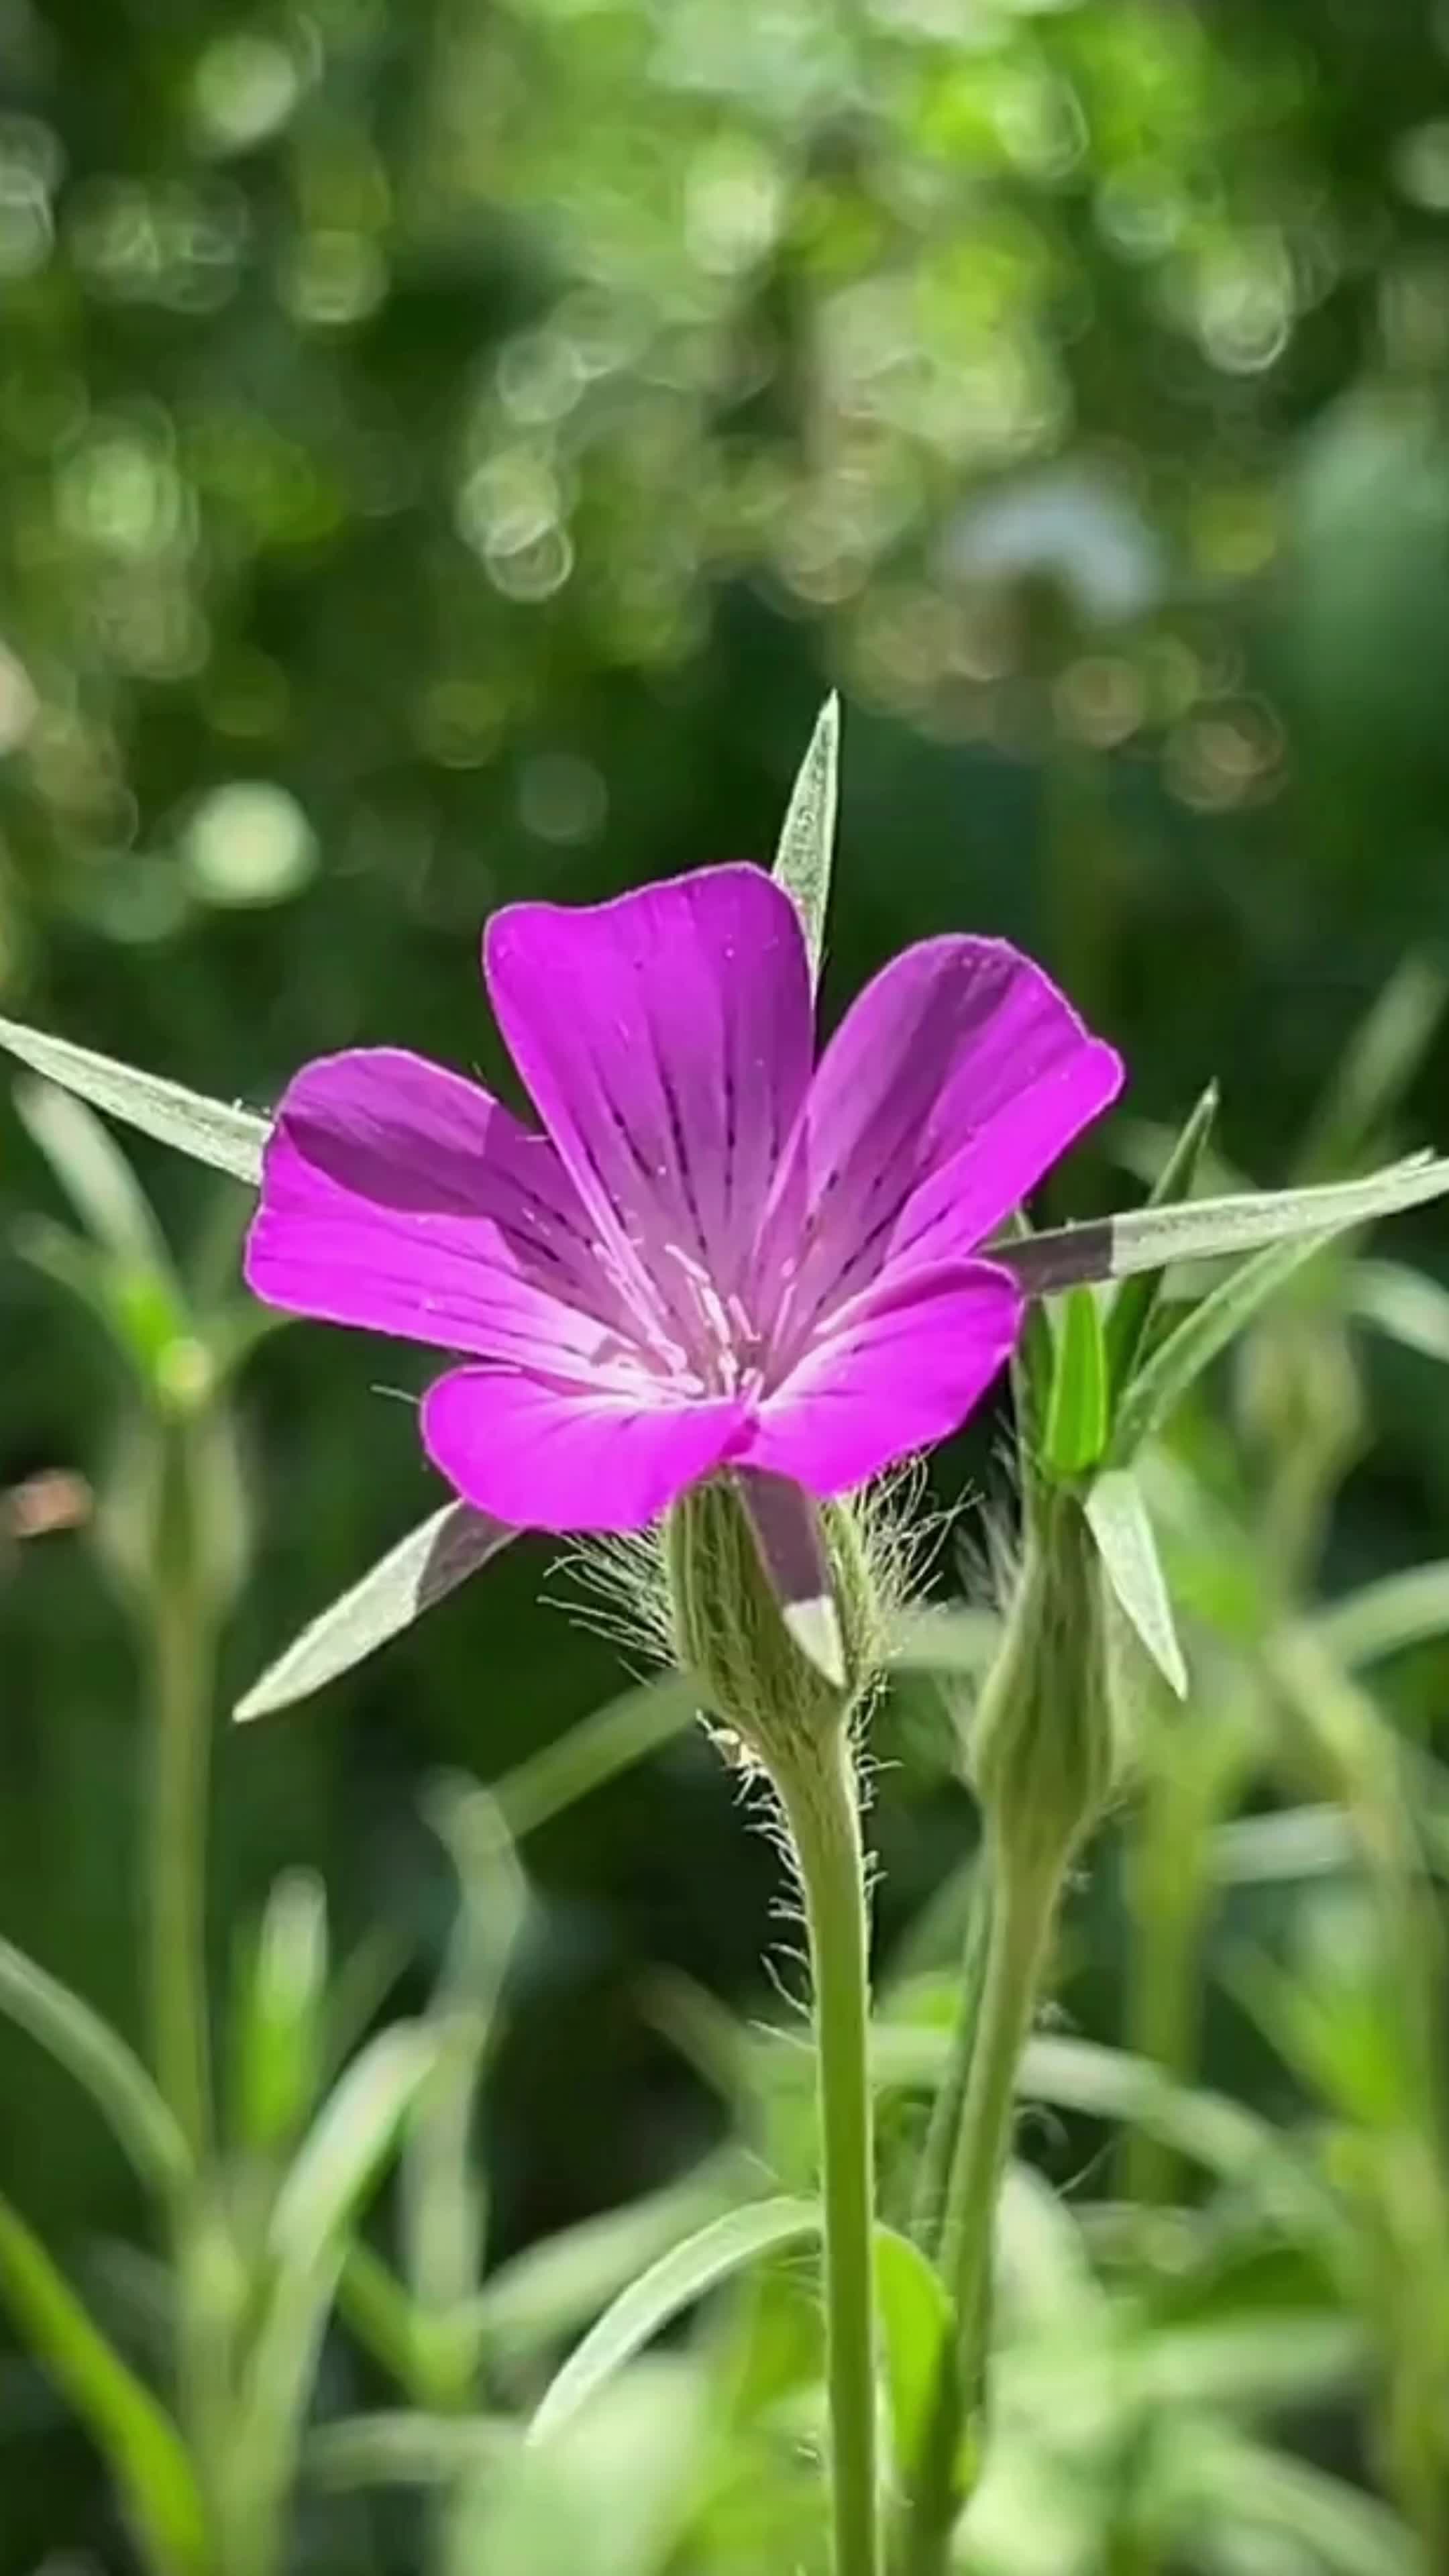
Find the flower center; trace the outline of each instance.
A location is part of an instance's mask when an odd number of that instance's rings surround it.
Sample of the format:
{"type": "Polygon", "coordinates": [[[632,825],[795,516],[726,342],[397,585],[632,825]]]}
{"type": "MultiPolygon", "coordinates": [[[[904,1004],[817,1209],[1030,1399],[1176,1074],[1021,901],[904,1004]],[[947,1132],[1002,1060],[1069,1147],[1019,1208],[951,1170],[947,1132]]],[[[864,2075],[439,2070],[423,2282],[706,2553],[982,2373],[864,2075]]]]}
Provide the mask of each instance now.
{"type": "Polygon", "coordinates": [[[678,1275],[668,1300],[672,1318],[678,1321],[681,1337],[677,1356],[704,1394],[751,1397],[763,1392],[765,1381],[765,1341],[738,1292],[721,1290],[697,1256],[673,1242],[664,1247],[665,1256],[676,1266],[678,1275]]]}

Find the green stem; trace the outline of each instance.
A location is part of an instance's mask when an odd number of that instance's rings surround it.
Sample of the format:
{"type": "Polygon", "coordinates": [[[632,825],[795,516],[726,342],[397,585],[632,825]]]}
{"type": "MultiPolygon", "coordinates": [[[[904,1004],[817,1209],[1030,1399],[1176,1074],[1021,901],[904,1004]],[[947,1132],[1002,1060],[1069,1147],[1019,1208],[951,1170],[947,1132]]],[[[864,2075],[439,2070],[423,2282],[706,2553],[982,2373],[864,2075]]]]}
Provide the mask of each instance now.
{"type": "Polygon", "coordinates": [[[913,2194],[910,2230],[917,2244],[934,2260],[938,2252],[952,2164],[963,2119],[977,2030],[979,2026],[990,1917],[990,1889],[984,1852],[975,1875],[961,1971],[961,1999],[950,2056],[933,2104],[913,2194]]]}
{"type": "Polygon", "coordinates": [[[960,2507],[958,2464],[964,2430],[981,2405],[990,2314],[991,2258],[1000,2181],[1009,2145],[1018,2065],[1030,2027],[1067,1858],[1023,1867],[997,1839],[990,1860],[991,1916],[985,1967],[971,2048],[963,2114],[951,2165],[940,2237],[939,2269],[954,2297],[958,2337],[944,2364],[906,2513],[901,2559],[906,2576],[940,2576],[948,2561],[951,2531],[960,2507]]]}
{"type": "Polygon", "coordinates": [[[157,2082],[199,2163],[208,2145],[210,2081],[206,1993],[205,1876],[210,1740],[210,1641],[190,1577],[187,1532],[174,1526],[185,1512],[186,1460],[175,1454],[168,1462],[175,1491],[163,1526],[179,1543],[159,1545],[150,1604],[150,1660],[153,1742],[148,1898],[152,2048],[157,2082]]]}
{"type": "Polygon", "coordinates": [[[876,2576],[879,2566],[875,2447],[876,2388],[873,2259],[873,2142],[868,2060],[869,1993],[867,1908],[857,1786],[851,1747],[844,1733],[776,1779],[802,1881],[813,1975],[822,2163],[827,2369],[831,2425],[835,2576],[876,2576]]]}

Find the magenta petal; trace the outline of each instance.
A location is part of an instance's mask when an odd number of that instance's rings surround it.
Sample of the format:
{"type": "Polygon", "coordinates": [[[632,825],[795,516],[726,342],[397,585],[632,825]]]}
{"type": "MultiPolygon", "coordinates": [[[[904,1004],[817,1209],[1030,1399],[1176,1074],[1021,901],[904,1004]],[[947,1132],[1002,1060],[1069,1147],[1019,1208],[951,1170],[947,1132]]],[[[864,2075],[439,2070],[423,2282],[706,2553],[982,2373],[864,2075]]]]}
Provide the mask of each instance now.
{"type": "Polygon", "coordinates": [[[404,1051],[380,1048],[321,1059],[304,1068],[288,1088],[265,1152],[260,1207],[249,1233],[245,1265],[247,1282],[261,1299],[292,1312],[491,1357],[526,1360],[565,1374],[618,1364],[622,1310],[611,1311],[610,1291],[592,1251],[588,1220],[551,1145],[529,1133],[482,1089],[404,1051]]]}
{"type": "Polygon", "coordinates": [[[784,1277],[795,1248],[804,1246],[782,1319],[786,1345],[796,1349],[815,1318],[875,1284],[898,1284],[918,1269],[961,1261],[1015,1208],[1083,1127],[1116,1097],[1124,1071],[1114,1050],[1094,1038],[1044,972],[1005,943],[948,935],[914,946],[888,965],[856,1000],[822,1058],[781,1172],[761,1247],[762,1276],[784,1277]]]}
{"type": "Polygon", "coordinates": [[[427,1393],[422,1408],[423,1440],[429,1455],[459,1493],[475,1508],[510,1523],[558,1532],[622,1532],[645,1527],[686,1487],[718,1465],[740,1437],[745,1409],[733,1400],[653,1402],[543,1382],[518,1371],[463,1367],[439,1380],[427,1393]]]}
{"type": "Polygon", "coordinates": [[[898,1459],[947,1437],[966,1419],[1011,1353],[1021,1319],[1023,1297],[1010,1275],[986,1262],[970,1262],[922,1275],[898,1293],[859,1299],[836,1329],[827,1329],[764,1405],[740,1456],[741,1462],[793,1478],[819,1498],[851,1489],[898,1459]]]}
{"type": "Polygon", "coordinates": [[[694,873],[588,909],[529,903],[506,908],[490,922],[484,947],[487,981],[499,1024],[541,1116],[617,1265],[643,1306],[688,1336],[698,1311],[698,1283],[727,1298],[747,1266],[782,1146],[803,1101],[810,1073],[812,1026],[809,975],[799,919],[788,896],[758,868],[731,865],[694,873]]]}

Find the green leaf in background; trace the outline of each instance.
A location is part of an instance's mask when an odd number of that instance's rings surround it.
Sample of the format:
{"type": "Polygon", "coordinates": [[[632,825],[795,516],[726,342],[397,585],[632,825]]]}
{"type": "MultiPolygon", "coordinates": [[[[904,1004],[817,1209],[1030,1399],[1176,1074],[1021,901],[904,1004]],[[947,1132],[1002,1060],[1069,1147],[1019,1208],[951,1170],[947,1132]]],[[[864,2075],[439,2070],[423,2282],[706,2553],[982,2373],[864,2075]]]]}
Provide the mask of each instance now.
{"type": "Polygon", "coordinates": [[[803,924],[812,977],[818,979],[824,943],[836,825],[840,739],[840,703],[833,691],[822,707],[793,788],[777,848],[773,874],[794,900],[803,924]]]}
{"type": "Polygon", "coordinates": [[[1043,1438],[1043,1463],[1052,1478],[1063,1482],[1082,1474],[1102,1456],[1108,1434],[1108,1390],[1105,1346],[1098,1299],[1090,1287],[1080,1286],[1067,1291],[1056,1317],[1055,1356],[1043,1438]]]}
{"type": "Polygon", "coordinates": [[[819,2235],[823,2215],[818,2201],[779,2197],[759,2202],[716,2219],[674,2248],[628,2286],[569,2357],[544,2394],[529,2426],[528,2440],[533,2445],[553,2438],[570,2423],[587,2402],[669,2322],[724,2280],[768,2255],[819,2235]]]}
{"type": "Polygon", "coordinates": [[[47,1080],[23,1079],[15,1084],[14,1104],[20,1120],[48,1163],[91,1237],[125,1265],[171,1277],[171,1257],[152,1209],[129,1163],[104,1124],[81,1099],[47,1080]]]}
{"type": "Polygon", "coordinates": [[[271,2250],[279,2273],[310,2270],[339,2241],[396,2142],[401,2124],[437,2063],[437,2035],[421,2025],[397,2023],[370,2042],[347,2069],[322,2108],[277,2197],[270,2229],[271,2250]]]}
{"type": "MultiPolygon", "coordinates": [[[[1110,1386],[1118,1392],[1127,1384],[1151,1328],[1163,1285],[1159,1271],[1142,1271],[1120,1281],[1107,1309],[1104,1325],[1110,1386]]],[[[1215,1080],[1207,1085],[1180,1133],[1149,1194],[1147,1206],[1152,1209],[1189,1200],[1215,1125],[1219,1106],[1219,1087],[1215,1080]]]]}
{"type": "Polygon", "coordinates": [[[953,2312],[945,2287],[925,2254],[909,2238],[880,2223],[874,2235],[875,2282],[897,2470],[901,2477],[921,2459],[928,2413],[939,2383],[941,2362],[953,2324],[953,2312]]]}
{"type": "Polygon", "coordinates": [[[1095,1478],[1085,1498],[1084,1510],[1114,1594],[1144,1649],[1179,1699],[1187,1696],[1187,1674],[1175,1627],[1169,1595],[1145,1499],[1136,1476],[1128,1469],[1113,1469],[1095,1478]]]}
{"type": "Polygon", "coordinates": [[[277,2195],[268,2232],[271,2294],[258,2325],[236,2411],[224,2509],[241,2564],[272,2565],[279,2549],[286,2498],[297,2463],[305,2413],[329,2309],[345,2262],[353,2222],[398,2142],[403,2125],[438,2062],[439,2035],[419,2024],[398,2023],[373,2038],[343,2074],[322,2107],[277,2195]]]}
{"type": "Polygon", "coordinates": [[[185,2138],[144,2065],[127,2044],[90,2005],[11,1944],[0,1939],[0,2012],[26,2031],[89,2093],[147,2188],[166,2197],[187,2179],[191,2166],[185,2138]]]}
{"type": "Polygon", "coordinates": [[[1307,1624],[1317,1645],[1350,1671],[1449,1634],[1449,1559],[1410,1568],[1359,1588],[1312,1615],[1307,1624]]]}
{"type": "Polygon", "coordinates": [[[328,1971],[327,1892],[313,1872],[294,1870],[279,1878],[269,1893],[249,1974],[240,1983],[235,2009],[236,2125],[240,2142],[251,2153],[270,2154],[294,2135],[311,2111],[321,2079],[324,2056],[328,1971]]]}
{"type": "Polygon", "coordinates": [[[389,1642],[510,1543],[517,1532],[457,1501],[447,1504],[409,1534],[352,1587],[313,1620],[235,1705],[234,1716],[243,1722],[279,1711],[324,1687],[389,1642]]]}
{"type": "Polygon", "coordinates": [[[1346,1302],[1351,1313],[1403,1347],[1441,1364],[1449,1364],[1449,1292],[1440,1282],[1409,1266],[1387,1261],[1360,1259],[1353,1263],[1346,1284],[1346,1302]]]}
{"type": "Polygon", "coordinates": [[[1418,1155],[1358,1180],[1299,1190],[1246,1193],[1155,1208],[1148,1206],[994,1245],[991,1257],[1014,1272],[1029,1295],[1046,1295],[1077,1283],[1117,1279],[1184,1261],[1215,1259],[1303,1238],[1319,1240],[1442,1196],[1449,1188],[1449,1159],[1418,1155]]]}
{"type": "Polygon", "coordinates": [[[516,2422],[480,2415],[442,2415],[411,2409],[342,2418],[315,2429],[308,2438],[303,2455],[303,2468],[310,2484],[333,2493],[348,2493],[379,2486],[449,2488],[509,2454],[521,2439],[516,2422]]]}
{"type": "Polygon", "coordinates": [[[1194,2494],[1188,2505],[1212,2524],[1229,2511],[1236,2526],[1266,2542],[1275,2555],[1244,2563],[1314,2567],[1327,2576],[1429,2576],[1420,2544],[1385,2506],[1359,2488],[1309,2463],[1265,2447],[1224,2427],[1204,2422],[1194,2426],[1190,2453],[1194,2494]]]}
{"type": "Polygon", "coordinates": [[[100,2333],[40,2243],[10,2206],[0,2199],[0,2294],[20,2335],[47,2376],[73,2408],[107,2461],[141,2545],[160,2576],[210,2576],[214,2565],[200,2495],[184,2443],[169,2416],[100,2333]]]}
{"type": "Polygon", "coordinates": [[[508,2259],[490,2276],[474,2302],[473,2314],[481,2340],[491,2359],[505,2365],[526,2362],[587,2325],[645,2271],[739,2202],[747,2179],[742,2165],[730,2157],[625,2206],[600,2212],[530,2246],[508,2259]]]}
{"type": "Polygon", "coordinates": [[[664,1674],[624,1692],[526,1759],[497,1783],[493,1793],[511,1834],[520,1839],[586,1795],[686,1731],[697,1716],[698,1700],[694,1688],[678,1674],[664,1674]]]}
{"type": "Polygon", "coordinates": [[[269,1132],[269,1121],[258,1114],[195,1094],[181,1086],[47,1033],[0,1017],[0,1045],[35,1072],[112,1116],[191,1158],[256,1187],[260,1180],[262,1152],[269,1132]]]}
{"type": "Polygon", "coordinates": [[[1150,1355],[1122,1397],[1113,1429],[1111,1456],[1115,1464],[1129,1462],[1145,1442],[1165,1422],[1203,1371],[1211,1364],[1278,1290],[1322,1248],[1322,1236],[1274,1243],[1235,1270],[1195,1306],[1150,1355]]]}

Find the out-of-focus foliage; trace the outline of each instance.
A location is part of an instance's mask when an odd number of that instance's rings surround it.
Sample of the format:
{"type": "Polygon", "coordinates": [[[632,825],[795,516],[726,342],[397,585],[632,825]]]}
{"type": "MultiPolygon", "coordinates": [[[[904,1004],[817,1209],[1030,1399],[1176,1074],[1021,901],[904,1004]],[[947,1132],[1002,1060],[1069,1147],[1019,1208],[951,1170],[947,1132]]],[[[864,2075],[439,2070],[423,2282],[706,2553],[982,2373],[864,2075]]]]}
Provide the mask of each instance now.
{"type": "MultiPolygon", "coordinates": [[[[1225,1099],[1201,1185],[1328,1177],[1448,1129],[1433,969],[1449,920],[1443,850],[1449,660],[1449,30],[1432,0],[761,0],[318,0],[304,10],[213,0],[0,0],[0,1009],[261,1107],[305,1054],[384,1037],[501,1074],[473,971],[481,916],[516,891],[587,895],[706,857],[767,852],[823,683],[842,687],[849,749],[825,1011],[902,937],[970,925],[1028,939],[1132,1061],[1130,1101],[1066,1186],[1116,1204],[1214,1073],[1225,1099]],[[1381,989],[1396,997],[1356,1054],[1348,1036],[1381,989]]],[[[1005,2234],[999,2450],[968,2565],[1005,2576],[1220,2566],[1227,2576],[1438,2576],[1445,2547],[1449,2205],[1435,2018],[1449,1539],[1449,1324],[1433,1213],[1310,1263],[1141,1465],[1192,1683],[1069,1918],[1060,2027],[1037,2043],[1005,2234]]],[[[785,2249],[533,2453],[516,2428],[572,2342],[638,2274],[747,2199],[812,2189],[798,2051],[755,2046],[737,2023],[774,2006],[776,1863],[704,1739],[645,1712],[552,1753],[629,1676],[537,1596],[572,1582],[524,1544],[316,1708],[217,1742],[212,1967],[228,2106],[226,2187],[258,2302],[275,2287],[262,2221],[328,2088],[379,2011],[428,2014],[449,2074],[336,2286],[291,2546],[297,2568],[735,2576],[813,2561],[818,2345],[807,2251],[785,2249]],[[512,1785],[531,1886],[498,1997],[419,1787],[458,1766],[512,1785]],[[335,1971],[297,1935],[316,1894],[296,1863],[327,1881],[335,1971]],[[262,1971],[291,1959],[320,2022],[281,2011],[262,1971]]],[[[143,1156],[162,1231],[89,1132],[0,1111],[0,1930],[129,2035],[141,2029],[134,1932],[144,1806],[133,1630],[162,1462],[184,1447],[206,1503],[203,1594],[227,1703],[290,1633],[441,1498],[417,1461],[409,1357],[295,1327],[252,1351],[234,1303],[241,1193],[143,1156]]],[[[881,1715],[875,1804],[885,2220],[904,2229],[927,2096],[940,2075],[972,1826],[935,1684],[910,1676],[881,1715]]],[[[55,2010],[115,2121],[89,2032],[35,1989],[0,2041],[0,2189],[145,2386],[167,2384],[172,2326],[123,2153],[31,2035],[55,2010]]],[[[110,2480],[32,2361],[0,2352],[0,2570],[130,2568],[110,2480]]],[[[930,2327],[905,2259],[882,2257],[902,2354],[930,2327]]],[[[991,1427],[941,1465],[941,1491],[991,1480],[991,1427]]],[[[33,2248],[7,2232],[0,2260],[45,2305],[33,2248]]]]}

